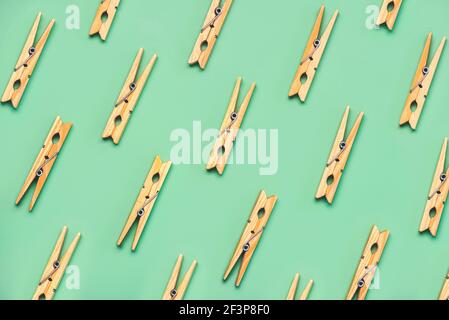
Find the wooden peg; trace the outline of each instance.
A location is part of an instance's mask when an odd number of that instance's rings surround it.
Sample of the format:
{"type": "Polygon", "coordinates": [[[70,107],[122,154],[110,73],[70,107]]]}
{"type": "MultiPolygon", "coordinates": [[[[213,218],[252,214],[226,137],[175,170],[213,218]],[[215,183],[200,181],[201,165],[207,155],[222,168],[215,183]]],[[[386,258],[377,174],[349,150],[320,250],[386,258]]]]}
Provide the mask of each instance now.
{"type": "Polygon", "coordinates": [[[445,279],[445,281],[442,288],[439,296],[439,300],[445,300],[449,301],[449,270],[448,273],[445,279]]]}
{"type": "Polygon", "coordinates": [[[432,183],[427,200],[422,219],[420,224],[419,231],[423,232],[428,230],[434,237],[437,235],[438,228],[442,215],[449,190],[449,184],[447,183],[449,172],[449,165],[445,170],[445,160],[447,149],[448,139],[445,137],[437,165],[432,183]]]}
{"type": "Polygon", "coordinates": [[[59,154],[67,136],[72,126],[71,122],[63,123],[59,115],[54,122],[46,139],[22,187],[16,200],[16,205],[18,205],[34,181],[36,181],[36,187],[29,207],[29,211],[32,210],[46,181],[51,170],[59,154]]]}
{"type": "Polygon", "coordinates": [[[240,258],[241,256],[241,262],[235,285],[239,286],[254,252],[261,238],[263,232],[277,200],[277,196],[275,195],[268,197],[264,191],[261,191],[258,197],[238,243],[224,275],[224,280],[226,280],[240,258]]]}
{"type": "MultiPolygon", "coordinates": [[[[299,273],[296,273],[294,278],[287,296],[286,300],[294,300],[296,294],[300,276],[299,273]]],[[[298,300],[307,300],[314,282],[313,280],[309,280],[309,281],[306,287],[299,297],[298,300]]]]}
{"type": "Polygon", "coordinates": [[[10,79],[4,92],[1,101],[2,103],[10,101],[14,108],[18,108],[20,102],[25,90],[44,48],[55,21],[56,20],[52,19],[39,40],[35,44],[35,39],[42,14],[39,12],[35,20],[15,67],[10,79]]]}
{"type": "Polygon", "coordinates": [[[443,37],[437,50],[429,66],[427,65],[432,38],[432,33],[429,34],[422,54],[410,89],[401,115],[400,122],[401,126],[408,123],[414,131],[416,128],[426,100],[433,79],[446,42],[446,37],[443,37]]]}
{"type": "Polygon", "coordinates": [[[358,117],[354,125],[346,139],[344,137],[350,109],[348,105],[345,111],[331,151],[315,197],[318,199],[325,197],[328,203],[332,204],[336,192],[344,169],[350,154],[351,150],[359,129],[364,113],[360,112],[358,117]]]}
{"type": "Polygon", "coordinates": [[[224,4],[222,6],[222,0],[212,0],[212,2],[201,30],[189,59],[189,64],[194,65],[198,63],[201,69],[205,68],[216,41],[221,30],[232,3],[232,0],[224,0],[224,4]]]}
{"type": "Polygon", "coordinates": [[[179,255],[176,263],[168,283],[163,295],[162,300],[182,300],[184,295],[186,291],[197,264],[196,260],[193,261],[185,275],[183,279],[179,283],[179,277],[181,266],[182,268],[183,255],[179,255]]]}
{"type": "Polygon", "coordinates": [[[393,29],[398,14],[402,3],[402,0],[383,0],[382,6],[381,6],[378,18],[375,25],[379,26],[385,23],[390,31],[391,30],[393,29]]]}
{"type": "Polygon", "coordinates": [[[157,54],[154,54],[142,73],[139,79],[137,81],[136,76],[141,62],[144,49],[140,48],[134,61],[129,74],[120,93],[114,108],[109,118],[103,133],[103,139],[111,138],[115,144],[118,144],[131,115],[150,74],[157,58],[157,54]]]}
{"type": "Polygon", "coordinates": [[[166,178],[172,162],[171,161],[163,162],[158,155],[156,157],[140,192],[123,229],[119,237],[117,245],[120,246],[135,222],[137,221],[137,228],[132,245],[132,251],[135,251],[144,228],[164,182],[166,178]]]}
{"type": "Polygon", "coordinates": [[[289,97],[298,95],[301,101],[305,102],[306,98],[325,49],[330,36],[339,13],[338,9],[335,11],[328,25],[320,37],[319,38],[320,29],[325,8],[323,4],[321,7],[311,34],[308,41],[302,57],[289,91],[289,97]]]}
{"type": "Polygon", "coordinates": [[[389,236],[389,231],[387,230],[380,232],[375,224],[372,229],[361,257],[360,262],[353,278],[346,300],[352,300],[355,298],[358,300],[364,300],[367,294],[380,260],[389,236]]]}
{"type": "Polygon", "coordinates": [[[120,0],[102,0],[100,3],[90,29],[89,34],[91,36],[98,34],[103,41],[106,40],[109,31],[116,13],[120,0]]]}
{"type": "Polygon", "coordinates": [[[49,300],[53,299],[55,293],[64,275],[65,270],[68,265],[81,237],[81,233],[78,233],[63,256],[61,256],[62,247],[63,247],[68,228],[65,226],[62,230],[42,275],[37,288],[33,296],[32,300],[49,300]]]}
{"type": "Polygon", "coordinates": [[[242,79],[238,78],[229,104],[217,138],[211,151],[206,168],[207,170],[216,169],[219,174],[222,175],[226,166],[229,157],[238,133],[255,88],[256,84],[252,84],[239,109],[237,111],[237,102],[240,90],[242,79]]]}

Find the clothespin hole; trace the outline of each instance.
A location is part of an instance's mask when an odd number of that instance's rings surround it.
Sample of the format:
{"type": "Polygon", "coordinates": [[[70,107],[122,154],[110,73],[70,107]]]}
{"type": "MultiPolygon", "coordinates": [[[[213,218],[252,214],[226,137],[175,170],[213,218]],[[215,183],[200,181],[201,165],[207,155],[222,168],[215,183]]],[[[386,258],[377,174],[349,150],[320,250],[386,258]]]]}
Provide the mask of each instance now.
{"type": "Polygon", "coordinates": [[[243,251],[246,252],[250,249],[250,245],[251,244],[247,243],[243,246],[243,251]]]}
{"type": "Polygon", "coordinates": [[[387,8],[388,12],[392,12],[394,10],[395,6],[394,1],[392,0],[388,3],[387,8]]]}
{"type": "Polygon", "coordinates": [[[15,81],[13,85],[13,89],[15,90],[19,89],[20,85],[21,87],[21,83],[20,79],[19,79],[15,81]]]}
{"type": "Polygon", "coordinates": [[[202,42],[200,48],[200,49],[202,52],[206,50],[208,46],[208,44],[207,40],[206,40],[202,42]]]}
{"type": "Polygon", "coordinates": [[[307,81],[308,77],[306,73],[303,73],[300,78],[300,82],[303,84],[307,81]]]}
{"type": "Polygon", "coordinates": [[[225,148],[226,147],[222,146],[217,150],[217,153],[218,157],[222,157],[225,153],[225,148]]]}
{"type": "Polygon", "coordinates": [[[333,184],[334,180],[334,176],[332,175],[331,175],[327,178],[326,182],[328,186],[333,184]]]}
{"type": "Polygon", "coordinates": [[[31,57],[32,54],[33,56],[36,50],[34,46],[33,46],[29,48],[28,53],[31,57]]]}
{"type": "Polygon", "coordinates": [[[119,115],[114,119],[114,123],[115,127],[119,126],[120,125],[122,121],[122,117],[119,115]]]}
{"type": "Polygon", "coordinates": [[[60,262],[59,261],[55,261],[53,264],[53,268],[56,269],[58,269],[60,266],[60,262]]]}
{"type": "Polygon", "coordinates": [[[152,182],[155,183],[158,181],[159,181],[160,177],[160,175],[161,174],[157,173],[153,175],[152,178],[152,182]]]}
{"type": "Polygon", "coordinates": [[[415,112],[417,108],[418,105],[416,101],[417,100],[413,101],[410,105],[410,110],[411,112],[415,112]]]}
{"type": "Polygon", "coordinates": [[[220,7],[216,7],[214,11],[215,15],[217,16],[221,14],[222,12],[222,8],[220,7]]]}
{"type": "Polygon", "coordinates": [[[265,213],[265,208],[260,208],[258,212],[257,213],[259,219],[263,217],[265,213]]]}
{"type": "Polygon", "coordinates": [[[371,246],[370,250],[372,255],[373,254],[376,253],[378,249],[378,244],[376,243],[375,243],[371,246]]]}
{"type": "Polygon", "coordinates": [[[316,48],[318,48],[320,44],[320,39],[316,39],[315,41],[314,39],[313,46],[316,48]]]}
{"type": "Polygon", "coordinates": [[[42,293],[38,298],[38,300],[46,300],[46,297],[44,293],[42,293]]]}
{"type": "Polygon", "coordinates": [[[435,207],[433,208],[429,211],[429,216],[431,219],[434,218],[437,212],[435,207]]]}
{"type": "Polygon", "coordinates": [[[60,135],[59,133],[55,133],[52,137],[52,142],[53,144],[57,144],[58,143],[60,139],[60,135]]]}
{"type": "Polygon", "coordinates": [[[444,173],[440,175],[440,181],[443,182],[445,181],[447,177],[445,173],[444,173]]]}
{"type": "Polygon", "coordinates": [[[174,289],[170,291],[170,295],[173,299],[177,294],[177,291],[178,290],[174,289]]]}
{"type": "Polygon", "coordinates": [[[427,75],[429,72],[429,67],[425,66],[422,71],[423,75],[427,75]]]}
{"type": "Polygon", "coordinates": [[[237,113],[236,112],[232,112],[230,116],[231,120],[234,121],[237,119],[237,113]]]}
{"type": "Polygon", "coordinates": [[[364,279],[360,279],[357,284],[358,288],[362,288],[365,284],[365,280],[364,279]]]}
{"type": "Polygon", "coordinates": [[[144,215],[145,211],[145,210],[146,209],[142,208],[138,210],[137,215],[138,217],[142,217],[144,215]]]}
{"type": "Polygon", "coordinates": [[[108,16],[109,16],[107,12],[108,11],[104,11],[101,16],[101,20],[103,24],[104,23],[108,20],[108,16]]]}
{"type": "Polygon", "coordinates": [[[129,85],[129,88],[131,92],[135,90],[136,88],[136,84],[137,83],[133,82],[129,85]]]}

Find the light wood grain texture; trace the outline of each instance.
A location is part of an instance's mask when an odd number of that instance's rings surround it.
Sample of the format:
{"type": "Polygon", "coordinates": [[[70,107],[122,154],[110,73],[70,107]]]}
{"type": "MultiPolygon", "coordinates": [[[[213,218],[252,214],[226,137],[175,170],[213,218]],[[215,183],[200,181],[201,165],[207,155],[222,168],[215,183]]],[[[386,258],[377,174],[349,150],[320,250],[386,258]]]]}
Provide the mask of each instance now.
{"type": "Polygon", "coordinates": [[[119,143],[131,115],[150,74],[157,58],[155,53],[143,71],[139,79],[136,80],[137,73],[141,62],[144,50],[145,49],[140,48],[130,70],[129,74],[124,84],[111,114],[108,120],[102,136],[104,139],[111,138],[115,144],[119,143]]]}
{"type": "Polygon", "coordinates": [[[383,0],[382,6],[381,6],[378,18],[375,25],[379,26],[383,24],[386,24],[389,30],[392,30],[393,28],[398,14],[402,3],[402,0],[383,0]],[[393,6],[390,11],[389,6],[393,6]]]}
{"type": "Polygon", "coordinates": [[[442,215],[449,190],[448,176],[449,174],[449,165],[445,170],[445,160],[447,149],[448,139],[445,137],[438,161],[426,203],[422,219],[420,224],[419,231],[423,232],[428,230],[434,237],[437,235],[438,228],[442,215]]]}
{"type": "Polygon", "coordinates": [[[449,270],[448,273],[445,279],[445,281],[442,288],[439,296],[439,300],[444,300],[449,301],[449,270]]]}
{"type": "Polygon", "coordinates": [[[325,197],[328,203],[332,204],[336,192],[344,169],[348,159],[362,120],[365,113],[360,112],[356,120],[354,125],[346,139],[344,137],[349,114],[350,110],[349,106],[347,106],[328,159],[323,175],[319,184],[317,192],[315,196],[318,199],[325,197]]]}
{"type": "Polygon", "coordinates": [[[156,156],[152,166],[146,178],[143,186],[138,196],[116,244],[120,246],[135,222],[137,221],[137,228],[132,245],[132,251],[135,251],[144,228],[153,208],[163,184],[166,178],[172,162],[171,161],[163,162],[162,161],[159,156],[156,156]]]}
{"type": "Polygon", "coordinates": [[[266,193],[262,190],[259,195],[239,240],[224,275],[224,279],[225,281],[241,257],[241,262],[235,285],[239,286],[254,252],[261,238],[261,236],[275,205],[278,197],[275,195],[267,197],[266,193]]]}
{"type": "Polygon", "coordinates": [[[179,255],[179,256],[173,270],[166,288],[163,294],[162,300],[182,300],[185,293],[187,289],[192,276],[195,270],[197,263],[196,259],[193,261],[188,270],[185,274],[183,279],[179,282],[179,276],[182,265],[183,255],[179,255]],[[176,285],[179,283],[179,286],[176,285]]]}
{"type": "Polygon", "coordinates": [[[237,103],[242,79],[238,78],[232,94],[232,96],[222,123],[219,134],[212,148],[207,164],[206,169],[210,170],[215,168],[220,175],[222,175],[226,166],[229,157],[247,109],[251,100],[252,95],[255,89],[256,84],[253,83],[238,110],[237,109],[237,103]]]}
{"type": "Polygon", "coordinates": [[[330,36],[339,13],[338,10],[335,11],[328,25],[320,37],[319,34],[324,13],[325,7],[321,6],[319,13],[305,49],[298,68],[291,85],[289,93],[289,97],[298,95],[301,101],[305,102],[308,93],[314,78],[323,54],[330,36]]]}
{"type": "Polygon", "coordinates": [[[54,24],[56,20],[52,19],[39,40],[35,44],[35,39],[42,14],[39,12],[35,20],[27,39],[16,64],[14,70],[3,94],[1,101],[2,103],[10,101],[14,108],[18,108],[19,104],[34,70],[41,55],[54,24]]]}
{"type": "Polygon", "coordinates": [[[189,60],[189,65],[194,65],[198,63],[201,69],[205,68],[218,36],[221,30],[232,3],[232,0],[224,0],[224,4],[221,5],[222,0],[213,0],[207,14],[200,33],[196,41],[189,60]]]}
{"type": "MultiPolygon", "coordinates": [[[[297,290],[300,276],[299,273],[296,273],[288,293],[286,300],[294,300],[297,290]]],[[[307,300],[308,297],[312,288],[314,281],[310,279],[308,283],[307,283],[306,287],[299,297],[298,300],[307,300]]]]}
{"type": "Polygon", "coordinates": [[[50,172],[58,156],[68,134],[72,126],[71,122],[63,123],[59,115],[54,122],[34,163],[22,187],[16,200],[16,205],[18,205],[34,181],[36,181],[36,187],[31,200],[29,211],[32,210],[47,179],[50,172]]]}
{"type": "Polygon", "coordinates": [[[119,4],[120,4],[120,0],[102,0],[99,5],[90,29],[89,34],[91,36],[98,34],[103,41],[106,40],[108,34],[114,18],[119,4]]]}
{"type": "Polygon", "coordinates": [[[414,131],[416,128],[426,100],[430,87],[438,66],[439,61],[443,51],[446,41],[446,37],[443,37],[429,66],[427,65],[432,38],[432,33],[429,33],[416,72],[400,118],[400,124],[401,126],[408,123],[414,131]]]}
{"type": "Polygon", "coordinates": [[[350,286],[346,300],[364,300],[367,294],[380,260],[389,236],[389,231],[387,230],[380,232],[375,224],[372,229],[361,257],[360,262],[357,268],[353,279],[350,286]]]}
{"type": "Polygon", "coordinates": [[[68,265],[80,239],[81,235],[82,234],[78,233],[63,256],[61,254],[68,228],[64,226],[57,241],[53,251],[49,259],[32,299],[37,300],[41,299],[50,300],[52,299],[57,289],[60,282],[64,276],[65,270],[68,265]]]}

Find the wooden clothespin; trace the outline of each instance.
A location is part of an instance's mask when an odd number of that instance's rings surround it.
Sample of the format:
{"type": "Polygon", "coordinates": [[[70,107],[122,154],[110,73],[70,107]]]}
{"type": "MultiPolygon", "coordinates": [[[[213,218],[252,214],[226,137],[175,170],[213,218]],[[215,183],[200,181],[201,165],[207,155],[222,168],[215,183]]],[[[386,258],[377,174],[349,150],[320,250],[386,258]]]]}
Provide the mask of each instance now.
{"type": "Polygon", "coordinates": [[[429,53],[432,40],[432,33],[429,33],[423,52],[420,59],[419,64],[414,77],[400,120],[400,126],[408,123],[413,130],[416,129],[423,108],[433,79],[443,50],[446,42],[446,37],[443,37],[437,50],[429,66],[427,63],[429,59],[429,53]]]}
{"type": "Polygon", "coordinates": [[[289,97],[298,95],[301,101],[305,101],[316,72],[335,23],[339,12],[338,10],[335,11],[328,25],[320,37],[319,36],[320,28],[325,8],[323,4],[320,10],[311,34],[308,41],[296,73],[290,88],[289,97]]]}
{"type": "Polygon", "coordinates": [[[135,251],[143,230],[158,196],[169,170],[172,163],[171,161],[163,162],[158,155],[156,157],[140,192],[123,229],[118,240],[117,245],[120,246],[134,223],[137,221],[137,228],[132,245],[132,251],[135,251]]]}
{"type": "Polygon", "coordinates": [[[129,74],[120,93],[114,108],[109,118],[103,133],[103,139],[111,138],[115,144],[118,144],[132,112],[146,83],[148,76],[149,76],[157,58],[157,54],[154,54],[142,73],[139,79],[136,79],[137,74],[144,50],[141,48],[138,52],[132,66],[129,74]]]}
{"type": "Polygon", "coordinates": [[[235,140],[241,125],[256,85],[255,83],[252,84],[248,92],[238,110],[237,110],[237,102],[239,95],[242,78],[238,78],[229,104],[217,138],[211,151],[207,165],[207,170],[216,169],[220,175],[222,175],[226,165],[235,140]]]}
{"type": "Polygon", "coordinates": [[[379,26],[385,23],[390,31],[391,30],[393,29],[398,14],[402,3],[402,0],[383,0],[383,4],[382,4],[376,24],[378,26],[379,26]]]}
{"type": "Polygon", "coordinates": [[[318,199],[325,197],[328,203],[332,204],[338,186],[344,169],[349,156],[364,114],[363,112],[360,112],[354,125],[346,139],[344,137],[350,109],[348,105],[345,111],[331,151],[321,180],[315,197],[318,199]]]}
{"type": "Polygon", "coordinates": [[[375,224],[371,230],[371,232],[361,257],[360,262],[353,278],[346,300],[353,300],[355,296],[357,300],[364,300],[367,294],[380,260],[389,236],[389,231],[387,230],[380,232],[375,224]]]}
{"type": "Polygon", "coordinates": [[[239,286],[254,252],[260,240],[262,234],[277,200],[277,196],[275,195],[268,197],[262,189],[258,197],[238,243],[224,275],[224,281],[228,278],[229,274],[233,270],[239,259],[241,256],[241,262],[235,285],[239,286]]]}
{"type": "Polygon", "coordinates": [[[60,282],[64,276],[65,270],[68,265],[80,239],[81,235],[82,234],[78,233],[63,256],[61,254],[68,228],[64,226],[60,234],[53,251],[49,259],[32,299],[35,300],[51,300],[53,297],[57,289],[60,282]]]}
{"type": "Polygon", "coordinates": [[[88,35],[92,36],[98,33],[102,40],[106,40],[109,30],[111,26],[119,4],[121,0],[102,0],[100,3],[92,24],[88,35]]]}
{"type": "Polygon", "coordinates": [[[35,20],[27,39],[16,64],[10,79],[2,97],[1,102],[6,102],[10,101],[13,107],[17,108],[23,95],[30,78],[36,66],[54,24],[56,20],[52,19],[39,40],[35,42],[36,35],[42,14],[39,12],[35,20]]]}
{"type": "MultiPolygon", "coordinates": [[[[300,276],[299,273],[296,273],[294,278],[287,296],[286,300],[294,300],[296,294],[300,276]]],[[[307,300],[309,294],[313,285],[313,280],[309,280],[309,281],[306,287],[300,296],[298,300],[307,300]]]]}
{"type": "Polygon", "coordinates": [[[16,200],[16,205],[18,205],[32,184],[36,179],[36,187],[30,203],[29,210],[30,212],[32,210],[39,195],[58,156],[66,138],[72,126],[71,122],[63,123],[59,115],[54,122],[47,137],[44,142],[43,146],[36,159],[22,187],[16,200]]]}
{"type": "Polygon", "coordinates": [[[446,277],[445,276],[445,281],[442,288],[439,296],[439,300],[449,300],[449,270],[448,273],[446,277]]]}
{"type": "Polygon", "coordinates": [[[178,258],[169,280],[168,284],[165,290],[163,295],[162,300],[182,300],[188,286],[197,264],[196,260],[193,261],[188,270],[185,274],[183,279],[179,282],[179,278],[180,270],[182,265],[183,257],[182,253],[178,258]]]}
{"type": "Polygon", "coordinates": [[[212,0],[212,2],[201,30],[190,57],[189,60],[189,64],[192,65],[198,63],[201,69],[205,68],[218,36],[221,30],[232,3],[232,0],[224,0],[224,4],[222,6],[222,0],[212,0]]]}
{"type": "Polygon", "coordinates": [[[448,140],[449,139],[445,138],[441,151],[428,197],[421,222],[419,229],[420,232],[428,231],[435,237],[437,234],[438,228],[442,215],[449,190],[449,183],[447,183],[449,172],[449,165],[445,170],[445,162],[448,140]]]}

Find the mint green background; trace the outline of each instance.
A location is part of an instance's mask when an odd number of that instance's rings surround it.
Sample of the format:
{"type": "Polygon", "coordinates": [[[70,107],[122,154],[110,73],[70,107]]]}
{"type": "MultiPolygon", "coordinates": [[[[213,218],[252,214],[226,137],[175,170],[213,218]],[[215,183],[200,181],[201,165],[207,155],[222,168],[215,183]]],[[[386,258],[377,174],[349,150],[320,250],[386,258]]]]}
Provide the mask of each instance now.
{"type": "Polygon", "coordinates": [[[344,299],[372,224],[392,232],[380,264],[381,289],[369,291],[368,299],[436,299],[449,265],[449,222],[445,212],[436,240],[417,232],[443,137],[448,135],[449,53],[446,47],[417,131],[398,127],[399,117],[428,31],[434,32],[432,54],[443,35],[449,35],[447,0],[405,0],[393,32],[367,29],[367,5],[380,5],[381,0],[322,0],[326,4],[325,25],[337,7],[341,12],[305,105],[286,95],[321,2],[306,0],[271,1],[235,0],[205,72],[188,66],[187,60],[211,1],[153,1],[142,0],[122,1],[106,42],[87,36],[99,0],[1,0],[0,5],[0,91],[4,88],[38,10],[44,12],[38,36],[53,16],[57,21],[18,110],[5,103],[0,109],[0,233],[0,299],[29,299],[32,295],[62,226],[69,226],[68,241],[80,230],[83,236],[71,263],[80,266],[81,290],[68,290],[62,281],[56,299],[160,299],[179,252],[185,255],[183,273],[195,257],[199,264],[186,295],[186,299],[284,299],[296,271],[301,273],[300,290],[311,277],[316,281],[310,299],[344,299]],[[258,85],[242,127],[279,129],[279,170],[275,176],[260,176],[257,165],[229,165],[222,177],[205,171],[204,165],[173,166],[135,253],[131,253],[129,237],[120,250],[114,245],[156,154],[168,160],[173,143],[169,138],[173,128],[192,128],[192,120],[201,120],[203,128],[217,128],[221,123],[236,77],[244,77],[244,92],[254,80],[258,85]],[[138,48],[145,47],[144,63],[157,51],[159,58],[118,147],[100,136],[138,48]],[[351,106],[350,127],[359,111],[367,113],[332,207],[313,197],[346,103],[351,106]],[[280,197],[240,288],[234,288],[235,272],[226,283],[221,278],[260,189],[280,197]],[[18,208],[13,203],[56,115],[75,124],[32,213],[27,212],[31,191],[18,208]],[[65,9],[70,4],[80,6],[81,30],[67,30],[65,9]]]}

